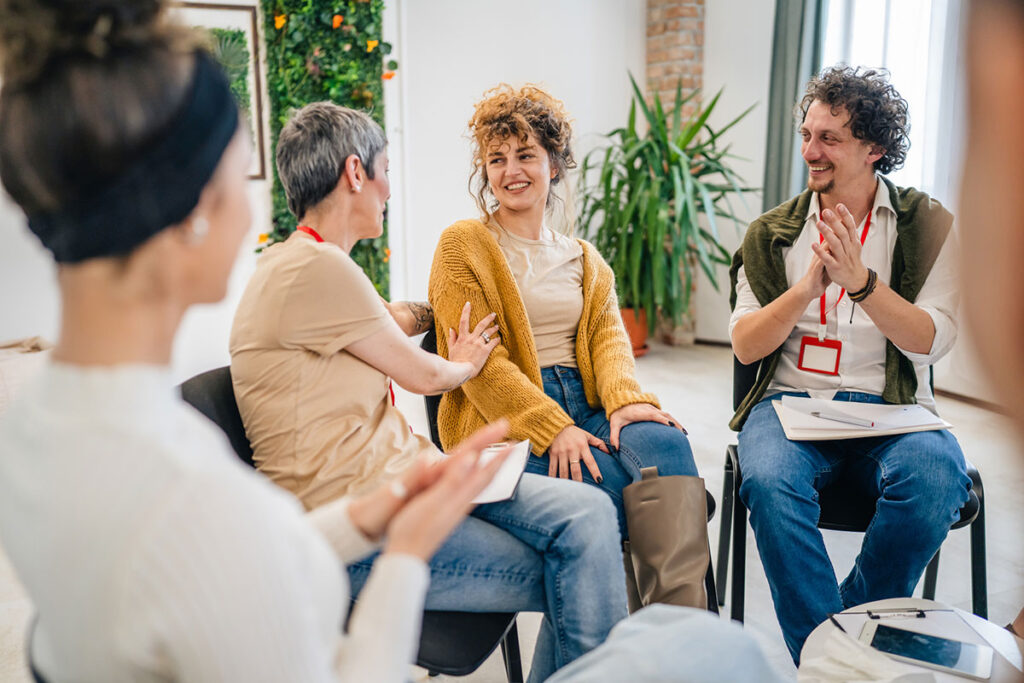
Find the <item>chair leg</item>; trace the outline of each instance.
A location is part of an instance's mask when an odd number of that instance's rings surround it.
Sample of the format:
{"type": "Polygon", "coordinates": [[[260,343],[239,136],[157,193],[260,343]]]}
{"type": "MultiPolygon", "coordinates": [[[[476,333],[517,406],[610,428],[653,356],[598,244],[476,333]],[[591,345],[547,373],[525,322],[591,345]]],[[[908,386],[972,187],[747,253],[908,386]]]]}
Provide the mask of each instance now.
{"type": "Polygon", "coordinates": [[[731,588],[731,619],[742,623],[744,619],[746,531],[747,525],[747,509],[737,497],[735,506],[732,533],[733,546],[732,550],[733,574],[731,588]]]}
{"type": "Polygon", "coordinates": [[[508,683],[523,683],[524,679],[523,674],[517,626],[514,620],[512,624],[501,641],[501,650],[506,672],[508,683]]]}
{"type": "Polygon", "coordinates": [[[717,601],[719,606],[724,606],[726,599],[728,575],[729,551],[734,502],[733,498],[734,476],[732,468],[726,465],[724,476],[720,530],[717,559],[717,572],[716,583],[718,588],[717,601]]]}
{"type": "Polygon", "coordinates": [[[720,613],[719,609],[718,594],[716,588],[714,568],[710,564],[705,576],[705,588],[707,596],[707,610],[717,615],[720,613]]]}
{"type": "Polygon", "coordinates": [[[930,561],[925,571],[922,597],[927,600],[934,600],[936,591],[937,575],[941,548],[935,552],[933,557],[930,561]]]}
{"type": "Polygon", "coordinates": [[[970,526],[971,538],[972,595],[972,605],[974,614],[983,618],[988,619],[987,590],[987,572],[985,522],[985,508],[984,499],[981,498],[978,516],[970,526]]]}

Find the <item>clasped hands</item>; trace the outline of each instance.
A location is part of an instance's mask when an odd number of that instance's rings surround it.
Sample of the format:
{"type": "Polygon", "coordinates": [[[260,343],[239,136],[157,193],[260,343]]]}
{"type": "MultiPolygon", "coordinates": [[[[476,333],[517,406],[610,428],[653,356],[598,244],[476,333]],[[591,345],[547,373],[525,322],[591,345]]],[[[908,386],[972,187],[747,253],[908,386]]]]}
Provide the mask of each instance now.
{"type": "MultiPolygon", "coordinates": [[[[556,436],[548,448],[549,468],[548,475],[571,479],[582,482],[582,467],[584,465],[598,484],[604,480],[590,449],[591,445],[605,453],[610,453],[609,448],[602,439],[574,425],[568,425],[556,436]]],[[[685,431],[673,416],[651,404],[645,403],[623,405],[609,416],[610,433],[609,442],[613,448],[619,448],[619,436],[622,428],[634,422],[658,422],[685,431]]]]}
{"type": "Polygon", "coordinates": [[[384,551],[411,555],[427,561],[474,506],[472,502],[491,480],[512,449],[507,448],[485,463],[479,458],[483,449],[505,437],[509,426],[507,420],[501,419],[478,430],[453,449],[447,457],[433,462],[421,456],[401,475],[371,492],[353,499],[349,504],[348,513],[353,524],[369,540],[376,542],[388,535],[384,551]]]}
{"type": "Polygon", "coordinates": [[[811,246],[813,254],[810,266],[801,283],[808,299],[813,299],[821,296],[829,284],[835,282],[850,292],[855,292],[865,288],[868,277],[868,271],[861,259],[861,244],[855,219],[844,204],[838,204],[835,212],[828,209],[822,211],[816,226],[823,238],[822,242],[813,241],[811,246]]]}

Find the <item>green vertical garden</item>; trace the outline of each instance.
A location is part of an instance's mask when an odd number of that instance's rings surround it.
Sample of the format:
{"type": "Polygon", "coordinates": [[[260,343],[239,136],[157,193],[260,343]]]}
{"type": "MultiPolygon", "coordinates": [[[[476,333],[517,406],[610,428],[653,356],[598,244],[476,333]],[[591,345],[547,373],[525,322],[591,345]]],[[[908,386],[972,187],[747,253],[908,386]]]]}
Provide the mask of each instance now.
{"type": "MultiPolygon", "coordinates": [[[[261,0],[265,24],[267,76],[270,105],[271,150],[275,149],[279,133],[292,111],[314,101],[329,100],[337,104],[366,111],[383,127],[383,80],[392,77],[397,64],[387,59],[392,47],[381,39],[383,0],[261,0]]],[[[383,235],[377,239],[361,241],[352,251],[352,257],[362,266],[381,294],[387,297],[389,280],[386,223],[383,235]]],[[[284,192],[274,167],[272,193],[272,224],[267,234],[268,244],[284,240],[295,229],[295,218],[289,213],[284,192]]]]}

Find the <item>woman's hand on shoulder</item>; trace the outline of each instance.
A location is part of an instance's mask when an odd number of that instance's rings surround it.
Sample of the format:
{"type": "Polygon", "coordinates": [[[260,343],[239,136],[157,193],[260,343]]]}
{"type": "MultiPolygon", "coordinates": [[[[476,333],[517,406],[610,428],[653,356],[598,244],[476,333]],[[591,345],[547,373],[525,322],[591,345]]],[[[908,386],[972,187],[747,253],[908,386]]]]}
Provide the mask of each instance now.
{"type": "Polygon", "coordinates": [[[563,478],[570,478],[576,481],[582,482],[582,472],[581,463],[586,466],[592,477],[600,484],[603,480],[599,468],[590,450],[591,445],[608,454],[608,447],[601,439],[574,425],[564,427],[552,441],[548,449],[549,469],[548,475],[563,478]]]}
{"type": "Polygon", "coordinates": [[[449,327],[448,334],[448,359],[453,362],[460,362],[469,364],[472,369],[471,373],[466,379],[470,379],[476,376],[481,370],[491,352],[500,342],[499,327],[492,324],[497,314],[491,313],[483,317],[470,332],[469,326],[471,306],[467,301],[461,312],[458,333],[449,327]]]}
{"type": "Polygon", "coordinates": [[[685,434],[688,433],[673,416],[651,404],[645,403],[636,403],[620,407],[609,416],[610,430],[610,436],[609,440],[613,447],[619,448],[619,435],[622,428],[630,424],[638,422],[658,422],[678,429],[685,434]]]}

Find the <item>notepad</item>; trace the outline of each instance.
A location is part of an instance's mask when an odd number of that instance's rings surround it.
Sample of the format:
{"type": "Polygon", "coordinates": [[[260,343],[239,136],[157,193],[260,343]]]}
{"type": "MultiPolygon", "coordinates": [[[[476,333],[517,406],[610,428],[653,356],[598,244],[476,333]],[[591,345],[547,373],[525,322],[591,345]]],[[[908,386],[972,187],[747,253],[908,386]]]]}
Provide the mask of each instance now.
{"type": "Polygon", "coordinates": [[[933,430],[950,429],[952,425],[920,405],[900,405],[835,401],[802,397],[783,396],[781,400],[772,401],[787,438],[794,441],[817,440],[836,440],[891,435],[933,430]],[[855,421],[871,422],[873,426],[853,424],[815,416],[815,412],[837,418],[848,417],[855,421]]]}
{"type": "MultiPolygon", "coordinates": [[[[527,439],[511,445],[512,450],[491,481],[472,502],[476,504],[492,503],[510,499],[514,495],[525,468],[526,463],[530,453],[530,443],[527,439]]],[[[504,449],[507,445],[494,445],[487,448],[482,452],[480,460],[482,464],[487,462],[504,449]]]]}

